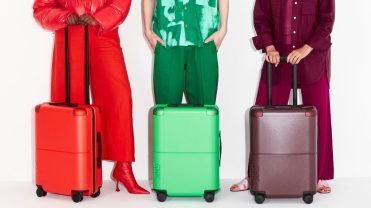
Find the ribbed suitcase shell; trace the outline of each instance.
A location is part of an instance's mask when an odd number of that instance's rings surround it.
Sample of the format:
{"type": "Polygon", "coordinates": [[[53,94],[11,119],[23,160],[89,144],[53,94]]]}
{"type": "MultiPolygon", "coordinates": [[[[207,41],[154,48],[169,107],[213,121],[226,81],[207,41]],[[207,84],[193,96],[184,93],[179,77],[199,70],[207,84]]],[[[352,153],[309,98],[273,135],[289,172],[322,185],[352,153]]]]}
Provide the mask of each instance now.
{"type": "Polygon", "coordinates": [[[268,197],[300,197],[307,193],[314,194],[316,191],[317,177],[317,167],[316,163],[317,147],[317,110],[312,106],[273,106],[269,107],[263,106],[253,106],[250,111],[250,125],[251,135],[250,164],[251,192],[254,194],[261,193],[268,197]]]}
{"type": "Polygon", "coordinates": [[[216,106],[195,107],[191,106],[168,107],[167,105],[158,105],[154,108],[153,115],[153,188],[157,191],[166,191],[168,196],[203,196],[207,190],[214,193],[219,190],[219,176],[220,154],[219,131],[219,112],[216,106]]]}
{"type": "Polygon", "coordinates": [[[70,195],[76,192],[84,192],[84,195],[91,195],[97,193],[102,185],[101,151],[99,151],[101,126],[100,116],[100,112],[98,107],[90,105],[56,105],[45,103],[35,107],[35,121],[36,165],[36,184],[41,187],[47,192],[65,195],[70,195]]]}

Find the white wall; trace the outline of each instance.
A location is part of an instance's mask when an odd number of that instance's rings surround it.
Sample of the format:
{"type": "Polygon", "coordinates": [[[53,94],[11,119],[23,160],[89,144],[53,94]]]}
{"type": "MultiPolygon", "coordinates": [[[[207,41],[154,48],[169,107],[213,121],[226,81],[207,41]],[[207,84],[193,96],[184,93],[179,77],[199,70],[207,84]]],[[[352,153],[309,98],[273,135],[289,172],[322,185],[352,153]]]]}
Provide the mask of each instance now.
{"type": "MultiPolygon", "coordinates": [[[[53,34],[42,30],[32,19],[32,0],[14,0],[2,2],[0,8],[0,100],[0,162],[1,166],[0,180],[32,180],[33,173],[32,107],[39,103],[49,99],[49,83],[53,34]]],[[[367,105],[371,103],[370,86],[370,67],[367,63],[370,59],[369,53],[371,32],[370,27],[366,25],[371,19],[371,0],[354,0],[352,1],[337,1],[337,15],[333,38],[333,73],[331,85],[333,129],[336,177],[371,177],[370,155],[371,137],[370,129],[371,113],[367,105]]],[[[251,17],[254,1],[240,0],[230,0],[230,19],[229,32],[219,52],[220,66],[220,81],[217,101],[221,110],[221,124],[223,143],[223,158],[221,170],[221,178],[242,178],[245,173],[245,112],[253,103],[263,55],[253,49],[250,39],[254,34],[251,17]]],[[[134,104],[134,123],[136,139],[136,155],[135,172],[138,178],[147,178],[148,109],[153,105],[151,81],[152,65],[152,55],[142,35],[140,7],[140,0],[134,0],[129,17],[120,30],[122,42],[133,92],[134,104]]],[[[105,178],[108,178],[110,163],[105,163],[105,178]]]]}

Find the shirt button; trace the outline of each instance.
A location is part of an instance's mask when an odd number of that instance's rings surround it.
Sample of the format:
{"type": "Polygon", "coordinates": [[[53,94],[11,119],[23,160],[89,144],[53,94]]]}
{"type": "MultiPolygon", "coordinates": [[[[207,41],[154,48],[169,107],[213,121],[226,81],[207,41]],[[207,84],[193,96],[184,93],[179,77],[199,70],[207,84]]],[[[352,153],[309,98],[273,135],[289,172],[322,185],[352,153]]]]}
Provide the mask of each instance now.
{"type": "Polygon", "coordinates": [[[189,25],[185,24],[185,28],[188,28],[188,26],[189,25]]]}
{"type": "Polygon", "coordinates": [[[297,5],[297,1],[295,1],[294,4],[297,5]]]}
{"type": "Polygon", "coordinates": [[[183,8],[186,10],[189,8],[186,6],[183,8]]]}
{"type": "Polygon", "coordinates": [[[298,17],[294,16],[294,20],[298,19],[296,18],[298,17]]]}
{"type": "Polygon", "coordinates": [[[295,45],[292,46],[295,50],[296,46],[295,45]]]}
{"type": "Polygon", "coordinates": [[[296,34],[296,31],[293,31],[293,34],[296,34]]]}

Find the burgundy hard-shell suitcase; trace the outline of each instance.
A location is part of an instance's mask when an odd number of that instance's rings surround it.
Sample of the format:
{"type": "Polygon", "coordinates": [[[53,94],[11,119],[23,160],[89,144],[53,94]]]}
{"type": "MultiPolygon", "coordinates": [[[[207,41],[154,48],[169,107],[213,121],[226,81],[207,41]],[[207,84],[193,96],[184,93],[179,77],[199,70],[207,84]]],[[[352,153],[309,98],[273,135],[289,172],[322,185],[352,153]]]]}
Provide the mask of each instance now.
{"type": "Polygon", "coordinates": [[[66,103],[43,103],[35,107],[35,113],[36,173],[37,197],[44,197],[48,192],[52,193],[71,196],[74,202],[79,202],[83,200],[83,196],[87,195],[95,198],[99,196],[102,183],[102,170],[101,123],[101,116],[99,108],[93,105],[89,105],[89,77],[88,54],[88,31],[85,27],[85,59],[86,63],[85,70],[85,104],[70,104],[70,87],[68,54],[68,28],[65,28],[66,67],[66,103]]]}
{"type": "MultiPolygon", "coordinates": [[[[281,198],[302,197],[305,203],[310,204],[313,200],[313,196],[316,192],[317,176],[317,112],[314,106],[297,105],[297,65],[293,65],[293,106],[272,106],[272,65],[268,64],[267,74],[268,94],[268,106],[253,106],[250,110],[250,168],[251,192],[255,197],[256,203],[260,204],[264,202],[265,198],[281,198]]],[[[286,61],[287,57],[282,57],[280,61],[286,61]]]]}

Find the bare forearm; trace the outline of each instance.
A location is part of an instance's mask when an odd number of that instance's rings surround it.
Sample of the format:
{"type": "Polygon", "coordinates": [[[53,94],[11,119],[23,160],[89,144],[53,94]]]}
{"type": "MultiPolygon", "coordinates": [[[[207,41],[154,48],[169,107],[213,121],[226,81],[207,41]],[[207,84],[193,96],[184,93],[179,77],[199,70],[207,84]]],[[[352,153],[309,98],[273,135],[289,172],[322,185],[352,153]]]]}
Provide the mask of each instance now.
{"type": "Polygon", "coordinates": [[[266,52],[267,52],[271,51],[276,50],[274,45],[270,45],[266,47],[266,52]]]}
{"type": "Polygon", "coordinates": [[[142,0],[142,10],[143,26],[144,32],[147,33],[151,31],[152,31],[152,21],[154,9],[156,4],[156,0],[142,0]]]}
{"type": "Polygon", "coordinates": [[[158,42],[162,44],[163,45],[165,45],[165,42],[153,32],[152,26],[152,22],[153,14],[157,1],[158,0],[142,0],[142,9],[143,27],[144,33],[146,38],[150,45],[153,50],[158,42]]]}
{"type": "Polygon", "coordinates": [[[219,0],[218,2],[220,18],[220,30],[226,32],[227,32],[228,23],[229,5],[229,0],[219,0]]]}
{"type": "Polygon", "coordinates": [[[217,31],[210,36],[205,40],[205,43],[208,43],[213,40],[218,50],[221,45],[224,38],[226,36],[227,30],[229,7],[229,0],[218,0],[218,7],[220,19],[220,26],[219,31],[217,31]]]}

